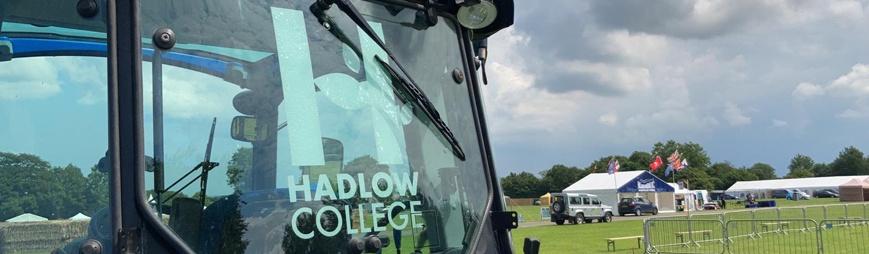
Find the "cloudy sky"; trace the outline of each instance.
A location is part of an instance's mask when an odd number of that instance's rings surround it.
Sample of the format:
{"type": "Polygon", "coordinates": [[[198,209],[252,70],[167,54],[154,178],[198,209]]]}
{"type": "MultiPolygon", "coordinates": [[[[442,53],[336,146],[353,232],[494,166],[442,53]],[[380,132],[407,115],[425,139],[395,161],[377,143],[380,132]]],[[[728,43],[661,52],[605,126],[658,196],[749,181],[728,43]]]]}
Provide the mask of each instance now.
{"type": "Polygon", "coordinates": [[[847,145],[869,151],[869,35],[869,1],[703,0],[678,0],[646,1],[642,0],[606,1],[551,0],[545,6],[535,1],[516,1],[516,25],[490,38],[489,84],[484,90],[498,172],[539,171],[557,163],[584,167],[601,156],[651,150],[652,144],[662,140],[692,141],[703,145],[714,161],[729,161],[739,166],[762,162],[771,163],[783,176],[790,159],[797,153],[806,154],[821,162],[829,162],[847,145]]]}

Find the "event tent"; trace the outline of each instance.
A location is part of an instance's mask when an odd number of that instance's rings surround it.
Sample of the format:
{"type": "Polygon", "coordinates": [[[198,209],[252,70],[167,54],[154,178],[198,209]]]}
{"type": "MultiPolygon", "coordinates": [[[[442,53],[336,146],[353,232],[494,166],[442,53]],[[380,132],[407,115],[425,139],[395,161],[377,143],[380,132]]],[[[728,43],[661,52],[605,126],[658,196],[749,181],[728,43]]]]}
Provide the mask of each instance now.
{"type": "Polygon", "coordinates": [[[548,207],[550,205],[551,199],[551,194],[549,193],[547,193],[539,197],[539,205],[542,206],[548,207]]]}
{"type": "Polygon", "coordinates": [[[603,204],[611,206],[615,209],[621,197],[627,197],[640,196],[658,205],[659,211],[664,212],[675,211],[675,203],[674,196],[675,188],[648,171],[625,171],[613,174],[603,173],[596,173],[590,174],[564,189],[563,192],[568,193],[585,193],[597,195],[603,204]]]}
{"type": "Polygon", "coordinates": [[[838,189],[839,186],[853,179],[860,181],[866,180],[869,176],[865,175],[859,176],[843,176],[821,177],[799,178],[750,181],[738,181],[725,191],[733,196],[743,196],[749,193],[753,193],[762,197],[767,196],[771,191],[781,189],[797,189],[805,191],[810,195],[815,191],[827,189],[838,189]]]}
{"type": "Polygon", "coordinates": [[[839,186],[840,197],[840,201],[847,202],[855,202],[864,201],[864,187],[865,183],[857,179],[851,179],[851,180],[839,186]]]}
{"type": "Polygon", "coordinates": [[[24,222],[43,221],[47,221],[47,218],[42,217],[34,214],[29,213],[25,213],[20,215],[19,215],[9,219],[5,221],[8,222],[24,222]]]}
{"type": "Polygon", "coordinates": [[[77,214],[69,218],[69,220],[80,221],[88,220],[92,219],[90,217],[85,215],[81,213],[77,213],[77,214]]]}
{"type": "Polygon", "coordinates": [[[863,181],[863,201],[869,201],[869,178],[868,178],[863,181]]]}

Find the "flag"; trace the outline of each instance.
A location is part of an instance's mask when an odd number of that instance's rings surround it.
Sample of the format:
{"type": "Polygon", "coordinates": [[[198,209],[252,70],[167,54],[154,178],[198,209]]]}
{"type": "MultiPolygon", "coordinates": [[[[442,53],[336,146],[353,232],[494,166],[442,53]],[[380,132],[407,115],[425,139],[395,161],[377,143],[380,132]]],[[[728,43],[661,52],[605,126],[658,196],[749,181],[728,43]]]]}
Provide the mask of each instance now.
{"type": "Polygon", "coordinates": [[[674,153],[669,156],[667,160],[668,160],[669,166],[676,170],[680,170],[681,164],[680,160],[681,156],[678,151],[677,149],[674,153]]]}
{"type": "Polygon", "coordinates": [[[620,167],[618,160],[611,160],[608,165],[608,173],[611,174],[617,173],[620,167]]]}
{"type": "Polygon", "coordinates": [[[656,157],[653,161],[649,166],[652,172],[656,172],[663,164],[662,160],[660,156],[656,156],[656,157]]]}
{"type": "Polygon", "coordinates": [[[665,171],[665,172],[664,176],[666,177],[670,175],[670,174],[673,170],[672,166],[670,165],[668,165],[665,171]]]}
{"type": "Polygon", "coordinates": [[[680,171],[687,168],[688,167],[688,163],[687,159],[682,159],[681,162],[680,166],[676,169],[679,171],[680,171]]]}

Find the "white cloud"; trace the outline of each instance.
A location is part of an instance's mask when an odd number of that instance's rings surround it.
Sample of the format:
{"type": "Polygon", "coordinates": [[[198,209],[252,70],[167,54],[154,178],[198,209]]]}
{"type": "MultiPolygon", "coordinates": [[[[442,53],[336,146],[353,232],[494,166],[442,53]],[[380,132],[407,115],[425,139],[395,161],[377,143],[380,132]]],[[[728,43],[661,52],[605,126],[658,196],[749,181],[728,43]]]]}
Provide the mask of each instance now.
{"type": "Polygon", "coordinates": [[[13,100],[40,99],[49,97],[57,94],[61,92],[60,82],[58,78],[58,67],[50,62],[47,58],[22,58],[12,61],[0,62],[0,100],[13,100]]]}
{"type": "Polygon", "coordinates": [[[860,97],[869,95],[869,65],[857,64],[852,67],[850,72],[834,80],[826,89],[832,93],[840,96],[851,97],[860,97]]]}
{"type": "Polygon", "coordinates": [[[855,64],[848,73],[840,76],[832,81],[827,85],[816,85],[804,82],[799,84],[793,91],[794,98],[801,99],[827,95],[840,98],[840,100],[853,99],[851,107],[844,110],[836,115],[837,118],[853,119],[869,117],[869,102],[865,99],[869,94],[869,65],[861,64],[855,64]]]}
{"type": "Polygon", "coordinates": [[[865,18],[863,5],[861,2],[852,0],[839,0],[835,1],[829,1],[829,10],[833,15],[855,21],[859,21],[865,18]]]}
{"type": "Polygon", "coordinates": [[[789,125],[790,124],[786,121],[781,120],[777,119],[772,119],[772,126],[775,127],[785,127],[789,125]]]}
{"type": "Polygon", "coordinates": [[[811,83],[803,82],[798,84],[792,93],[793,96],[798,99],[804,99],[811,98],[817,96],[823,95],[825,92],[824,88],[818,85],[813,84],[811,83]]]}
{"type": "Polygon", "coordinates": [[[723,117],[732,126],[739,126],[746,125],[751,123],[751,118],[745,115],[742,109],[741,109],[735,104],[731,102],[726,102],[723,117]]]}
{"type": "MultiPolygon", "coordinates": [[[[199,117],[206,118],[231,115],[236,112],[231,105],[232,99],[242,89],[217,77],[172,66],[164,65],[163,72],[163,94],[164,114],[173,117],[186,119],[199,117]]],[[[152,78],[143,78],[143,84],[145,108],[151,109],[152,101],[152,78]]],[[[143,69],[143,77],[151,77],[151,69],[147,67],[143,69]]]]}
{"type": "Polygon", "coordinates": [[[862,118],[867,116],[867,112],[865,112],[855,109],[847,109],[837,114],[836,117],[841,118],[851,119],[862,118]]]}
{"type": "Polygon", "coordinates": [[[605,87],[619,94],[629,93],[639,90],[646,89],[651,86],[650,76],[650,72],[647,68],[626,66],[617,64],[581,61],[571,61],[567,62],[557,63],[552,67],[563,71],[562,74],[570,76],[577,75],[584,77],[589,81],[605,87]]]}
{"type": "Polygon", "coordinates": [[[631,63],[645,64],[654,63],[666,56],[669,52],[669,40],[664,36],[641,33],[631,33],[623,29],[605,33],[599,43],[602,47],[603,51],[611,55],[617,56],[622,60],[631,63]]]}
{"type": "Polygon", "coordinates": [[[492,52],[487,68],[490,84],[484,87],[484,91],[487,113],[491,122],[490,126],[494,136],[498,136],[500,140],[507,140],[522,137],[526,134],[531,133],[563,131],[569,129],[572,111],[576,106],[577,100],[571,98],[574,93],[554,94],[535,86],[536,76],[528,70],[524,63],[522,56],[518,54],[518,48],[527,46],[529,39],[515,32],[513,28],[508,28],[495,35],[492,39],[492,52]]]}
{"type": "Polygon", "coordinates": [[[602,115],[598,118],[598,122],[605,125],[610,126],[614,126],[619,123],[619,118],[618,114],[614,113],[608,113],[603,115],[602,115]]]}

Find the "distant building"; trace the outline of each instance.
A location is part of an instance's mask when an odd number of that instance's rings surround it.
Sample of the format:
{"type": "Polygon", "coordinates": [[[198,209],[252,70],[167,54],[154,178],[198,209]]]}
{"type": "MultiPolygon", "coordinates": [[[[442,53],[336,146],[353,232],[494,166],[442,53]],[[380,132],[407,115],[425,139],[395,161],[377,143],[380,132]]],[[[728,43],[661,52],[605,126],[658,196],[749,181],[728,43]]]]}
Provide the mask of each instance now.
{"type": "Polygon", "coordinates": [[[786,190],[797,189],[804,191],[811,195],[816,191],[827,189],[838,190],[840,186],[854,179],[858,181],[865,181],[869,176],[865,175],[860,176],[842,176],[820,177],[785,179],[764,180],[752,181],[738,181],[725,191],[726,193],[741,198],[750,193],[762,197],[770,197],[773,190],[786,189],[786,190]]]}
{"type": "Polygon", "coordinates": [[[5,221],[8,222],[26,222],[43,221],[47,221],[47,218],[42,217],[34,214],[29,213],[25,213],[20,215],[19,215],[9,219],[5,221]]]}

